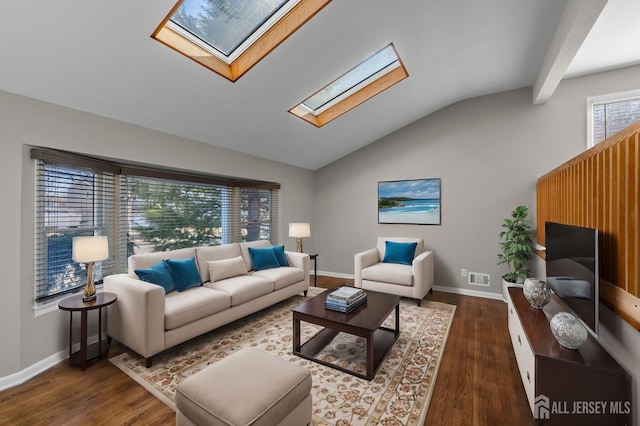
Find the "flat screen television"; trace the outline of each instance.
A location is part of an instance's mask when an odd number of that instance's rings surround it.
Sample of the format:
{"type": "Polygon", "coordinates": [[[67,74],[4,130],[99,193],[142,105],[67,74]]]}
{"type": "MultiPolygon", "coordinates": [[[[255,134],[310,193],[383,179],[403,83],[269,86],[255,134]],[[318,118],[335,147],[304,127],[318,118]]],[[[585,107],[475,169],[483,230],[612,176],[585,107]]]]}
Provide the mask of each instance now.
{"type": "Polygon", "coordinates": [[[587,327],[593,335],[598,335],[599,311],[599,281],[598,246],[598,233],[596,229],[550,222],[545,222],[546,270],[547,282],[556,295],[572,310],[587,327]]]}

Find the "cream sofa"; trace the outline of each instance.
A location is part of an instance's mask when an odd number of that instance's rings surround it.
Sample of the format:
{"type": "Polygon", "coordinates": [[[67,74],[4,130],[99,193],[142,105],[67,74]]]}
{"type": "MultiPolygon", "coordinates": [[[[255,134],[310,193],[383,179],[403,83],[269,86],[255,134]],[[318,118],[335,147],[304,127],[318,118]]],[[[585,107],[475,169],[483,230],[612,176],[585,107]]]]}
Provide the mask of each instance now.
{"type": "Polygon", "coordinates": [[[206,247],[188,248],[133,256],[129,258],[128,273],[111,275],[104,278],[104,290],[118,294],[118,302],[108,307],[107,324],[107,334],[136,352],[145,358],[147,367],[151,367],[153,356],[166,349],[224,325],[302,292],[306,293],[309,286],[309,254],[285,251],[285,256],[290,266],[254,271],[248,247],[258,248],[271,246],[267,240],[246,243],[237,243],[206,247]],[[164,259],[182,260],[194,257],[203,285],[180,292],[174,291],[165,294],[165,289],[161,286],[140,280],[134,271],[151,267],[164,259]],[[245,273],[237,275],[239,256],[246,266],[245,273]],[[214,276],[211,281],[210,266],[214,276]]]}

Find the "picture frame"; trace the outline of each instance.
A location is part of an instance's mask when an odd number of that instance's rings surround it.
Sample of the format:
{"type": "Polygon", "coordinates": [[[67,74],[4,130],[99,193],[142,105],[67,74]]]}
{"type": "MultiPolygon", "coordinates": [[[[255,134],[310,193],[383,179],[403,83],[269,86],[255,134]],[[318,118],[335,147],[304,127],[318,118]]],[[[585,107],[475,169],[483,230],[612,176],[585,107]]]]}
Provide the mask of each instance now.
{"type": "Polygon", "coordinates": [[[422,179],[383,181],[378,181],[378,224],[384,224],[441,225],[441,178],[422,178],[422,179]]]}

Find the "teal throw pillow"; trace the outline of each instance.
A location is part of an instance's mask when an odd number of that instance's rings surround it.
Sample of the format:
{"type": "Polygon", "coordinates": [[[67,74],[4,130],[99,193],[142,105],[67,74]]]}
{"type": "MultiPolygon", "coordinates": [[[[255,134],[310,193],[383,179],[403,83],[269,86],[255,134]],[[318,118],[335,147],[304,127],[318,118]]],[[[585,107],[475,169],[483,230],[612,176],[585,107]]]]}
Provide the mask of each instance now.
{"type": "Polygon", "coordinates": [[[288,267],[289,265],[285,253],[284,245],[279,245],[281,246],[276,246],[272,247],[274,251],[276,257],[278,261],[279,266],[281,266],[288,267]]]}
{"type": "Polygon", "coordinates": [[[252,261],[254,270],[257,271],[274,268],[280,267],[280,263],[279,263],[274,250],[273,247],[257,248],[250,247],[248,248],[252,261]]]}
{"type": "Polygon", "coordinates": [[[417,244],[416,242],[410,243],[395,242],[389,241],[385,241],[385,253],[383,261],[385,263],[395,263],[400,264],[411,265],[413,260],[417,244]]]}
{"type": "Polygon", "coordinates": [[[169,259],[164,261],[172,275],[178,292],[181,292],[193,287],[201,286],[202,284],[201,278],[194,257],[182,260],[173,260],[169,259]]]}
{"type": "Polygon", "coordinates": [[[176,285],[172,275],[164,261],[160,261],[160,262],[150,267],[151,268],[133,270],[140,280],[162,286],[166,293],[176,290],[176,285]]]}

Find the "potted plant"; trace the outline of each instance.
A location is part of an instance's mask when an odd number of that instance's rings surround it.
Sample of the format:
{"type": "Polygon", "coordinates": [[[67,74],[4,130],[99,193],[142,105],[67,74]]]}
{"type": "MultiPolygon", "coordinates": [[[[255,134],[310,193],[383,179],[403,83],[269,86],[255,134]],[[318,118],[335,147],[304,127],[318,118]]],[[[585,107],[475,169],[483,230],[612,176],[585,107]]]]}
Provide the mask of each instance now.
{"type": "Polygon", "coordinates": [[[511,213],[511,217],[505,219],[502,225],[503,230],[499,233],[501,251],[498,255],[499,260],[498,264],[507,264],[510,268],[509,272],[503,275],[503,296],[506,302],[508,297],[507,286],[522,285],[525,279],[531,275],[527,267],[533,255],[534,246],[531,236],[531,225],[526,219],[528,215],[528,206],[519,205],[511,213]]]}

